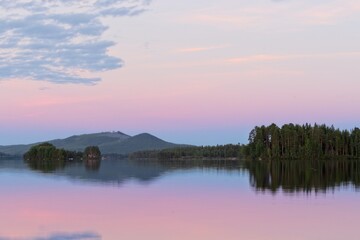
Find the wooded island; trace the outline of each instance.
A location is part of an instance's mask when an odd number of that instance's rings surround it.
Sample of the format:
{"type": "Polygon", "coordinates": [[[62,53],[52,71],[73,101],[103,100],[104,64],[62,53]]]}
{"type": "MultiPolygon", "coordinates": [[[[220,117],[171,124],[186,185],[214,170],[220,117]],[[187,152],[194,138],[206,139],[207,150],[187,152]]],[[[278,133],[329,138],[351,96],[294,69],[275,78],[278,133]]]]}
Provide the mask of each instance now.
{"type": "Polygon", "coordinates": [[[85,149],[84,153],[81,152],[71,151],[56,148],[53,144],[47,143],[42,143],[35,146],[31,147],[29,151],[24,154],[24,160],[29,161],[77,161],[85,159],[94,159],[101,158],[101,152],[97,146],[90,146],[85,149]]]}

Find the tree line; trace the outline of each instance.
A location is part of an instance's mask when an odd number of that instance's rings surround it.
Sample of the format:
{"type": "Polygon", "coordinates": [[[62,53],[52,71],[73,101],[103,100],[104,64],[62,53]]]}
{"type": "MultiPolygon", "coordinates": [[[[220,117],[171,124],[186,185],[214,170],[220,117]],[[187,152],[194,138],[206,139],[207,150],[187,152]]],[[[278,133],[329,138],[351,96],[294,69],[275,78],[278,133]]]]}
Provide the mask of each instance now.
{"type": "Polygon", "coordinates": [[[67,160],[73,161],[87,159],[97,159],[101,158],[101,152],[97,146],[90,146],[85,148],[84,152],[70,151],[56,148],[53,144],[45,142],[47,143],[42,143],[35,146],[31,147],[29,151],[24,154],[23,158],[27,161],[69,161],[67,160]]]}
{"type": "Polygon", "coordinates": [[[87,159],[97,159],[101,158],[101,153],[99,147],[95,146],[88,146],[90,147],[86,147],[84,151],[84,158],[87,159]]]}
{"type": "Polygon", "coordinates": [[[143,151],[137,152],[130,154],[130,158],[139,158],[137,159],[146,158],[152,158],[161,160],[172,159],[225,159],[234,158],[238,159],[240,156],[242,151],[243,145],[228,144],[228,145],[207,146],[203,146],[195,147],[197,146],[174,148],[161,150],[143,151]]]}
{"type": "Polygon", "coordinates": [[[245,156],[252,159],[337,159],[341,158],[360,159],[360,128],[355,128],[351,130],[343,130],[335,129],[334,126],[318,125],[317,124],[313,125],[307,124],[303,125],[285,124],[281,128],[274,124],[268,126],[255,127],[249,134],[249,144],[245,147],[244,152],[245,156]]]}
{"type": "Polygon", "coordinates": [[[41,144],[31,147],[29,151],[24,154],[23,158],[31,168],[35,170],[39,170],[45,172],[49,172],[54,171],[58,169],[64,168],[68,162],[76,162],[83,161],[86,168],[94,170],[99,169],[100,165],[101,156],[101,152],[97,146],[90,146],[86,148],[83,152],[70,151],[56,148],[55,146],[49,143],[41,143],[41,144]]]}

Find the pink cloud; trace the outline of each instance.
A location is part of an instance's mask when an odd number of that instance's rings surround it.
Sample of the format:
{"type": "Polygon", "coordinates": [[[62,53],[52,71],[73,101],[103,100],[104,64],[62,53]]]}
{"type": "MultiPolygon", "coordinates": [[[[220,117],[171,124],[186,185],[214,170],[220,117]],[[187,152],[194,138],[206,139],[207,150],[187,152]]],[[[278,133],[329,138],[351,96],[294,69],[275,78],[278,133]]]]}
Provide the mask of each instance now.
{"type": "Polygon", "coordinates": [[[304,58],[309,58],[307,59],[316,58],[321,58],[354,57],[360,57],[360,51],[355,51],[351,52],[343,52],[325,53],[303,54],[285,54],[281,55],[275,54],[262,54],[245,56],[226,59],[225,62],[232,63],[249,63],[266,62],[279,61],[292,60],[304,58]]]}
{"type": "Polygon", "coordinates": [[[304,20],[305,23],[322,25],[326,24],[334,24],[338,22],[351,17],[356,16],[360,13],[360,5],[358,1],[350,0],[345,1],[335,1],[330,3],[319,5],[305,9],[297,15],[299,18],[304,20]]]}

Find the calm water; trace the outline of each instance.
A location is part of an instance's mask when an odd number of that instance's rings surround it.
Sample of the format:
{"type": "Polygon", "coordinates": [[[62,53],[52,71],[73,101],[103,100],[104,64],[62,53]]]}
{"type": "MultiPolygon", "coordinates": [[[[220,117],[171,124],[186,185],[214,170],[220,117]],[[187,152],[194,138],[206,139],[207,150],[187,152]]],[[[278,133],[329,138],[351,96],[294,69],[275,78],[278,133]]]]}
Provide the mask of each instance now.
{"type": "Polygon", "coordinates": [[[106,160],[97,165],[85,166],[81,164],[43,168],[38,166],[30,168],[21,161],[15,160],[0,160],[0,239],[67,239],[154,240],[215,239],[224,240],[239,239],[252,240],[261,239],[280,240],[313,239],[356,240],[360,239],[359,223],[360,219],[360,194],[357,190],[360,182],[360,169],[357,163],[308,164],[297,163],[272,165],[258,164],[211,163],[207,164],[162,163],[121,160],[106,160]]]}

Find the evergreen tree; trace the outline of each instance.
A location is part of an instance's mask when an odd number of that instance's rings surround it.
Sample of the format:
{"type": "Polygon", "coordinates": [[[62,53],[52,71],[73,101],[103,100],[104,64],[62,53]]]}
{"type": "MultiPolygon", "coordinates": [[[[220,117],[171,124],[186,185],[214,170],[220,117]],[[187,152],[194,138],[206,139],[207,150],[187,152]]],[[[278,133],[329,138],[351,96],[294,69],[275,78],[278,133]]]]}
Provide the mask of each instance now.
{"type": "Polygon", "coordinates": [[[281,127],[281,129],[274,124],[268,126],[255,127],[250,133],[249,138],[249,144],[244,151],[246,156],[255,159],[318,159],[341,158],[360,158],[360,129],[356,128],[350,131],[346,130],[341,131],[333,126],[319,125],[316,124],[313,126],[309,124],[302,125],[286,124],[281,127]]]}

